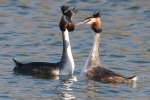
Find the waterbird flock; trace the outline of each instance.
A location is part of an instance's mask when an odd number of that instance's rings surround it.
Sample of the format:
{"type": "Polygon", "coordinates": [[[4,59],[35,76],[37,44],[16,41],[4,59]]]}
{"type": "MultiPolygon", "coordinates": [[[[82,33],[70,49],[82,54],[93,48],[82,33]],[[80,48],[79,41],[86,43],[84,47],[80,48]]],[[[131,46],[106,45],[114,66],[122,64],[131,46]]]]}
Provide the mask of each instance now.
{"type": "Polygon", "coordinates": [[[89,24],[91,28],[95,33],[94,39],[93,46],[90,53],[88,58],[82,71],[81,72],[80,77],[84,76],[91,79],[101,82],[106,83],[136,83],[137,81],[137,76],[127,77],[124,76],[120,74],[114,72],[110,70],[103,67],[102,66],[100,62],[99,51],[100,53],[100,38],[102,31],[102,22],[100,18],[100,14],[99,12],[95,12],[92,16],[88,17],[82,22],[81,22],[74,24],[74,22],[72,19],[73,15],[79,11],[75,9],[77,8],[69,9],[69,6],[67,6],[63,5],[62,7],[61,5],[62,16],[59,25],[61,32],[62,30],[63,49],[62,56],[59,62],[55,63],[43,62],[35,62],[25,63],[25,64],[18,61],[13,58],[13,62],[14,61],[16,66],[14,67],[13,71],[18,74],[19,73],[29,75],[46,75],[50,76],[67,75],[73,75],[74,70],[75,66],[74,61],[72,54],[70,42],[69,37],[69,32],[74,31],[75,27],[75,25],[89,24]]]}

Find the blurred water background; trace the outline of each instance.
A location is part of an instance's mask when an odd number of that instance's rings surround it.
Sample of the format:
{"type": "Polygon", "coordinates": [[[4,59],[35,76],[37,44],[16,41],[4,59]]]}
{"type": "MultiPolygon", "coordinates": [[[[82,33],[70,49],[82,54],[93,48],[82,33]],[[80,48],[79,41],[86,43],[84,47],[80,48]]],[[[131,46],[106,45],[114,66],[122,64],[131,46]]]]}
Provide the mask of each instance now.
{"type": "Polygon", "coordinates": [[[0,0],[0,100],[5,100],[71,100],[69,99],[78,100],[127,100],[150,100],[150,28],[150,5],[149,0],[61,0],[0,0]],[[75,23],[83,20],[87,17],[92,15],[96,11],[100,11],[103,24],[103,32],[101,38],[101,52],[100,54],[102,66],[127,76],[137,75],[139,80],[137,84],[131,85],[123,84],[119,85],[115,84],[106,84],[78,77],[79,75],[84,66],[84,65],[92,47],[94,34],[88,25],[77,26],[75,30],[70,33],[70,39],[73,55],[75,62],[75,69],[73,77],[57,77],[53,79],[42,77],[19,75],[14,74],[12,70],[15,65],[12,60],[13,57],[21,62],[45,61],[48,62],[58,62],[62,54],[62,39],[61,32],[59,28],[59,22],[62,15],[60,8],[63,5],[68,5],[71,7],[77,7],[79,13],[74,16],[75,23]]]}

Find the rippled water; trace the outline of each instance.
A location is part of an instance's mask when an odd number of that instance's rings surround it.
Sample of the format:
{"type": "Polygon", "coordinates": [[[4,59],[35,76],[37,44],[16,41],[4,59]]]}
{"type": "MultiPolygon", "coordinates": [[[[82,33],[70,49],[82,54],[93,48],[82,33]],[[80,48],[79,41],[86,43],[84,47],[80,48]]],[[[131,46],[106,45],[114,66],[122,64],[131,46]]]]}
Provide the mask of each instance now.
{"type": "Polygon", "coordinates": [[[132,99],[139,100],[146,100],[150,99],[150,52],[150,5],[149,0],[93,0],[95,1],[87,0],[73,0],[75,1],[65,0],[62,1],[58,0],[0,0],[0,99],[13,100],[47,100],[71,99],[84,100],[91,99],[98,100],[96,99],[107,100],[113,99],[116,100],[132,99]],[[46,77],[39,77],[19,75],[15,75],[12,70],[14,66],[12,59],[14,57],[18,60],[22,62],[44,61],[55,62],[59,61],[62,53],[62,41],[61,32],[59,29],[59,21],[61,17],[61,13],[60,8],[63,4],[75,7],[79,10],[79,13],[74,16],[75,23],[81,21],[91,14],[96,11],[101,11],[101,19],[103,23],[103,33],[101,39],[101,62],[104,67],[127,76],[138,75],[139,81],[137,84],[130,86],[132,85],[121,84],[123,85],[111,84],[105,84],[86,79],[80,78],[79,75],[83,67],[91,49],[93,41],[93,32],[88,26],[84,26],[76,27],[76,30],[74,32],[70,33],[70,37],[74,59],[76,65],[74,75],[73,77],[57,77],[53,79],[46,77]]]}

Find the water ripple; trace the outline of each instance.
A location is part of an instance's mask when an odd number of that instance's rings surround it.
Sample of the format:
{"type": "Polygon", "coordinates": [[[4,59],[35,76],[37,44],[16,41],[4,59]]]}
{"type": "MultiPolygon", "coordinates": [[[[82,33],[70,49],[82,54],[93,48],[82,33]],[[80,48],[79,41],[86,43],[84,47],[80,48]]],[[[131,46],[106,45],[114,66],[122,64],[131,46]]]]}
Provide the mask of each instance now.
{"type": "Polygon", "coordinates": [[[144,0],[140,1],[134,0],[102,0],[104,1],[97,0],[93,1],[89,0],[62,0],[64,1],[56,0],[1,0],[0,3],[0,46],[0,58],[1,56],[0,64],[0,99],[15,100],[20,100],[24,99],[29,100],[63,99],[75,99],[79,100],[86,99],[91,99],[104,100],[109,99],[149,99],[150,89],[149,91],[150,83],[149,85],[150,79],[150,67],[149,69],[150,61],[150,38],[149,34],[150,22],[149,24],[150,16],[150,11],[149,0],[144,0]],[[12,70],[15,65],[12,59],[14,57],[23,63],[27,62],[36,61],[43,61],[56,62],[60,60],[62,52],[62,39],[61,32],[59,28],[59,21],[62,15],[60,8],[63,5],[68,5],[72,7],[77,7],[79,13],[74,16],[75,23],[83,20],[92,14],[96,11],[100,11],[101,15],[101,19],[103,23],[103,30],[101,38],[101,51],[100,53],[101,63],[104,67],[127,76],[138,75],[139,83],[133,85],[129,84],[125,84],[121,85],[117,84],[105,84],[87,79],[79,77],[80,72],[83,68],[92,47],[94,34],[88,25],[76,26],[74,31],[70,33],[70,39],[73,55],[75,62],[75,69],[73,77],[60,77],[38,76],[34,76],[18,75],[14,74],[12,70]]]}

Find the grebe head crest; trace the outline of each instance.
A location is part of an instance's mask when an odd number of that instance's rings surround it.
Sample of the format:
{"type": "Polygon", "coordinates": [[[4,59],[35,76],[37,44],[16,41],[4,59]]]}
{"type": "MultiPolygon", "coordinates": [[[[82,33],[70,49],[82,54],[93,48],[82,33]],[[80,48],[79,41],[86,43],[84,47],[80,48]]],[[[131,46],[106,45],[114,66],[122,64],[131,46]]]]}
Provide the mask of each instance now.
{"type": "Polygon", "coordinates": [[[74,14],[78,12],[79,11],[75,9],[77,8],[69,9],[68,10],[69,6],[67,6],[63,5],[61,8],[63,15],[61,19],[60,23],[59,27],[60,26],[61,31],[65,31],[67,29],[69,32],[74,30],[74,24],[72,20],[73,13],[74,14]]]}
{"type": "Polygon", "coordinates": [[[98,33],[102,31],[102,23],[100,19],[100,13],[99,12],[95,12],[92,16],[88,17],[82,22],[77,23],[76,25],[87,24],[88,24],[92,27],[91,28],[93,31],[98,33]]]}

